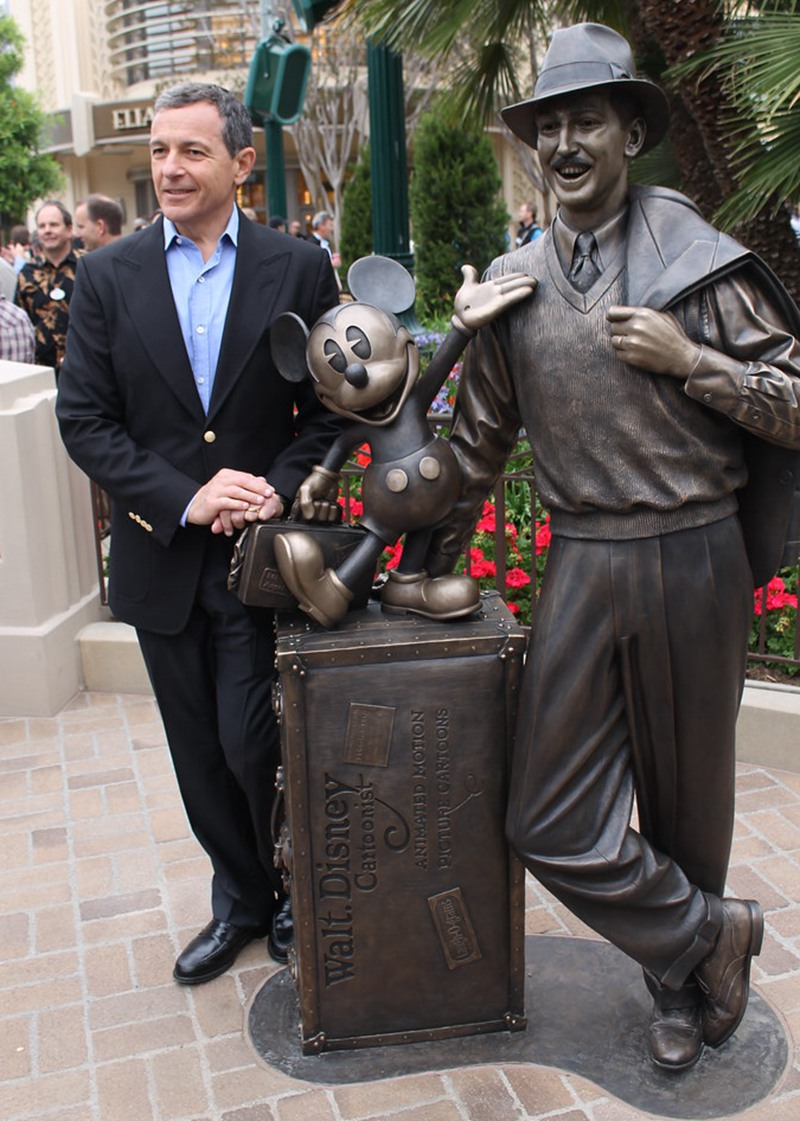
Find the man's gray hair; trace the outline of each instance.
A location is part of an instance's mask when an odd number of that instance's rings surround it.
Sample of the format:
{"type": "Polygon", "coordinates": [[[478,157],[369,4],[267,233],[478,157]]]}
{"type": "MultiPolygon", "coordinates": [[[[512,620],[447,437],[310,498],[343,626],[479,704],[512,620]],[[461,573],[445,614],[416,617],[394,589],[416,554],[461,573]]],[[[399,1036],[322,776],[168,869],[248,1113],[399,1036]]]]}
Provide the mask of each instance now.
{"type": "Polygon", "coordinates": [[[155,101],[154,112],[158,114],[162,110],[180,108],[202,102],[208,102],[216,108],[222,121],[221,131],[223,140],[229,153],[233,157],[244,148],[253,146],[253,131],[252,124],[248,111],[235,95],[218,85],[194,82],[186,82],[171,87],[162,92],[155,101]]]}
{"type": "Polygon", "coordinates": [[[330,211],[322,210],[315,214],[312,220],[312,229],[316,229],[324,222],[328,220],[334,220],[334,216],[330,211]]]}

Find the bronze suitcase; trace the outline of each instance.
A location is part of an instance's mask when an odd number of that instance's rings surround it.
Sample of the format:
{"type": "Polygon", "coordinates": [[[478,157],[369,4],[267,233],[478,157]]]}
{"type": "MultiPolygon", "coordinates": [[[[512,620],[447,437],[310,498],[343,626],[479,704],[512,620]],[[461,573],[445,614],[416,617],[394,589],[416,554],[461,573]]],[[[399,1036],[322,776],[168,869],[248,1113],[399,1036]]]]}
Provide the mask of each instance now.
{"type": "MultiPolygon", "coordinates": [[[[275,555],[274,542],[277,533],[301,532],[312,535],[320,546],[326,567],[337,567],[364,538],[366,532],[357,526],[345,524],[308,523],[291,519],[257,522],[247,526],[237,538],[227,583],[228,589],[249,606],[291,610],[297,606],[296,601],[280,575],[275,555]]],[[[354,591],[353,608],[364,608],[371,590],[372,576],[369,572],[354,591]]]]}
{"type": "Polygon", "coordinates": [[[304,1054],[524,1028],[524,881],[522,868],[509,852],[504,833],[509,751],[526,636],[497,594],[482,596],[481,611],[470,619],[445,623],[383,613],[376,602],[350,615],[338,629],[326,632],[298,614],[278,616],[276,707],[280,721],[287,825],[279,851],[288,870],[295,925],[295,948],[290,963],[298,988],[304,1054]]]}

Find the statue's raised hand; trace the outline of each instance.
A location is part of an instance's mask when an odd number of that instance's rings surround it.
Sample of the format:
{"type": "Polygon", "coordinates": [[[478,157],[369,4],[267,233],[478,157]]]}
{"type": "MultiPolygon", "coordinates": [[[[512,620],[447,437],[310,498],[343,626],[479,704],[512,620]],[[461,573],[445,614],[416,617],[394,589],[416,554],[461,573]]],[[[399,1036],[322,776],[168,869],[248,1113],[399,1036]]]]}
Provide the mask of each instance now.
{"type": "Polygon", "coordinates": [[[455,297],[452,321],[453,327],[471,334],[491,321],[509,307],[529,297],[535,289],[537,282],[535,278],[520,272],[509,273],[484,282],[479,282],[477,270],[471,265],[464,265],[461,270],[464,280],[455,297]]]}

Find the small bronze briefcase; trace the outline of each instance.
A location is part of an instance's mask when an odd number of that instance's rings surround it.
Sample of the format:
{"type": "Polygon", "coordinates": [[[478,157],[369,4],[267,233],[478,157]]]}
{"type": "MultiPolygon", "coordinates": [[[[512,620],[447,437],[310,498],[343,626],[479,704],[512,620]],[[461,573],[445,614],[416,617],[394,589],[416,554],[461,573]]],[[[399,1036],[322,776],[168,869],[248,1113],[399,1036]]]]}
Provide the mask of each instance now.
{"type": "MultiPolygon", "coordinates": [[[[312,535],[320,546],[326,567],[337,567],[357,546],[364,538],[365,531],[353,525],[314,523],[284,519],[249,524],[241,533],[236,543],[227,588],[248,606],[290,609],[297,607],[296,601],[283,580],[276,562],[274,546],[275,537],[280,533],[302,532],[312,535]]],[[[352,609],[364,608],[369,597],[372,581],[371,575],[355,592],[352,609]]]]}

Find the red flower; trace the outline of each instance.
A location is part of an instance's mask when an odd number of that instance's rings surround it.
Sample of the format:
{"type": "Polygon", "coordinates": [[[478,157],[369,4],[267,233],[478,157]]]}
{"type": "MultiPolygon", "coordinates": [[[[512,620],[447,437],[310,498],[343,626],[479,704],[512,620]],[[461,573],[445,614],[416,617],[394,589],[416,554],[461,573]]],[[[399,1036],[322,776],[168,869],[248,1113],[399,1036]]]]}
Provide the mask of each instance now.
{"type": "Polygon", "coordinates": [[[473,547],[470,551],[470,573],[474,578],[493,577],[496,575],[496,566],[494,561],[485,559],[482,550],[473,547]]]}
{"type": "Polygon", "coordinates": [[[477,532],[495,533],[496,525],[496,515],[494,506],[488,500],[484,505],[481,518],[476,527],[477,532]]]}
{"type": "Polygon", "coordinates": [[[393,546],[388,546],[384,551],[383,555],[386,559],[383,566],[386,571],[396,568],[399,563],[402,556],[402,541],[398,540],[393,546]]]}
{"type": "Polygon", "coordinates": [[[551,541],[550,520],[548,515],[543,523],[536,522],[535,547],[536,556],[542,554],[550,545],[551,541]]]}
{"type": "Polygon", "coordinates": [[[340,495],[338,499],[338,503],[346,512],[349,511],[349,516],[353,518],[360,517],[363,513],[363,502],[358,499],[350,499],[349,503],[345,497],[340,495]]]}
{"type": "Polygon", "coordinates": [[[511,613],[515,615],[519,613],[520,609],[520,605],[514,602],[509,600],[506,604],[511,613]]]}
{"type": "Polygon", "coordinates": [[[506,585],[510,588],[520,588],[531,583],[531,579],[527,572],[517,566],[508,570],[506,576],[506,585]]]}
{"type": "MultiPolygon", "coordinates": [[[[787,592],[783,579],[776,575],[769,582],[767,586],[767,600],[766,607],[767,611],[781,610],[785,607],[790,607],[796,610],[798,606],[798,595],[787,592]]],[[[754,614],[761,616],[763,607],[763,588],[757,588],[754,593],[754,614]]]]}

